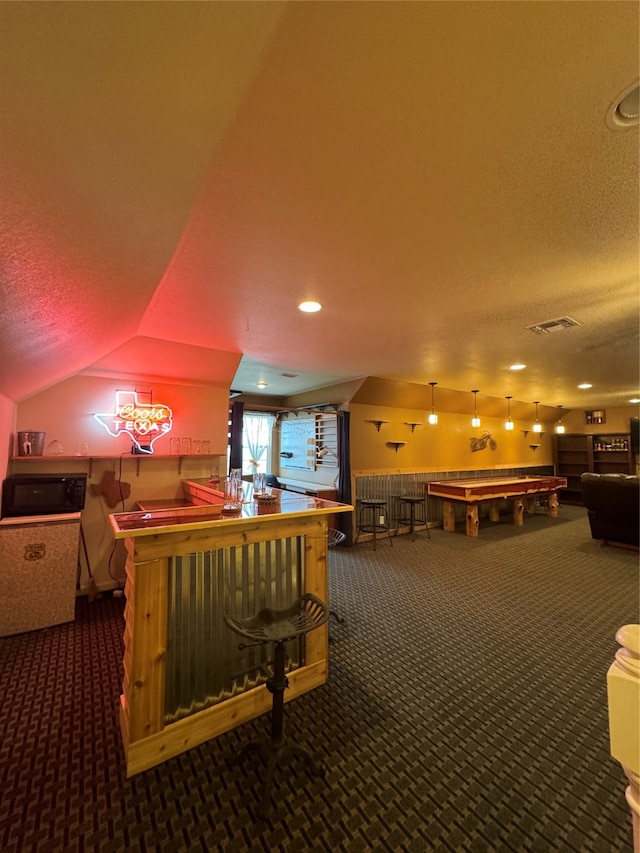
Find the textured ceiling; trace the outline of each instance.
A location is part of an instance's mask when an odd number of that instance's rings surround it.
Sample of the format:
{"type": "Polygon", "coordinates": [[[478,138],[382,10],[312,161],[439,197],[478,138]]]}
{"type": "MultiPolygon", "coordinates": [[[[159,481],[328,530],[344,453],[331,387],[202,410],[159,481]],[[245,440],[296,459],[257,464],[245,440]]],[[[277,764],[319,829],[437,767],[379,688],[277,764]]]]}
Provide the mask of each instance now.
{"type": "Polygon", "coordinates": [[[605,120],[609,106],[640,77],[637,2],[207,3],[0,3],[0,143],[2,190],[0,202],[0,391],[16,401],[82,369],[210,381],[253,393],[260,378],[269,384],[263,393],[280,395],[364,376],[400,379],[558,406],[623,405],[638,392],[638,127],[612,129],[605,120]],[[543,336],[524,327],[568,315],[581,325],[543,336]],[[308,297],[325,305],[318,315],[301,315],[295,305],[308,297]],[[516,360],[529,366],[517,375],[506,368],[516,360]],[[576,389],[582,380],[594,383],[590,393],[576,389]]]}

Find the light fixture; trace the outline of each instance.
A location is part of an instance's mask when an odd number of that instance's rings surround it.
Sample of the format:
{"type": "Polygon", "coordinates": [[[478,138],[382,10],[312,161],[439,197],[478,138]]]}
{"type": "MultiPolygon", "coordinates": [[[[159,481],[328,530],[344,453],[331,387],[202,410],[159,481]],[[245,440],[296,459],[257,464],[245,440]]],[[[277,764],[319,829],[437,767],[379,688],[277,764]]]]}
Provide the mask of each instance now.
{"type": "Polygon", "coordinates": [[[256,384],[258,388],[263,389],[267,387],[268,387],[268,383],[267,383],[263,381],[260,381],[256,383],[256,384]]]}
{"type": "Polygon", "coordinates": [[[534,424],[532,428],[534,433],[542,433],[542,425],[539,421],[538,416],[538,409],[539,401],[534,401],[536,408],[536,419],[534,424]]]}
{"type": "Polygon", "coordinates": [[[322,307],[321,304],[315,301],[304,301],[298,305],[299,310],[305,313],[314,313],[320,311],[322,307]]]}
{"type": "Polygon", "coordinates": [[[475,428],[480,426],[481,422],[477,414],[477,397],[478,389],[472,390],[474,397],[474,415],[471,421],[471,425],[475,428]]]}
{"type": "Polygon", "coordinates": [[[434,388],[437,382],[430,382],[428,383],[431,387],[431,397],[432,407],[431,412],[428,417],[428,423],[435,426],[438,422],[438,416],[435,412],[434,401],[434,388]]]}
{"type": "Polygon", "coordinates": [[[516,363],[511,365],[510,365],[509,369],[515,371],[517,371],[522,370],[526,368],[526,365],[522,363],[516,363]]]}
{"type": "Polygon", "coordinates": [[[587,390],[593,387],[591,383],[586,383],[586,382],[578,385],[577,387],[582,390],[587,390]]]}
{"type": "Polygon", "coordinates": [[[632,404],[636,404],[640,403],[640,398],[631,398],[628,402],[632,404]]]}
{"type": "Polygon", "coordinates": [[[514,429],[514,423],[511,417],[510,402],[513,396],[506,396],[508,404],[508,416],[504,426],[506,430],[511,431],[514,429]]]}
{"type": "Polygon", "coordinates": [[[562,406],[558,404],[559,413],[560,417],[555,427],[556,434],[565,434],[565,427],[562,421],[562,406]]]}

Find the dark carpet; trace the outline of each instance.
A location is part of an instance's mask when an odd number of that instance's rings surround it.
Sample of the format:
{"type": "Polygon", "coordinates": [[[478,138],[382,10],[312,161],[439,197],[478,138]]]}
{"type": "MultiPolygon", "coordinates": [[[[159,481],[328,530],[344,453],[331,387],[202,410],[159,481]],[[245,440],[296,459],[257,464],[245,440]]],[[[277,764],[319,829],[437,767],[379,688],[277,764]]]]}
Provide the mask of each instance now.
{"type": "Polygon", "coordinates": [[[369,851],[568,851],[612,853],[632,850],[631,821],[624,798],[625,776],[609,754],[605,676],[616,652],[615,633],[622,624],[639,621],[638,555],[591,541],[584,509],[563,506],[561,519],[527,516],[524,529],[482,521],[478,540],[433,529],[430,534],[385,541],[331,551],[331,604],[346,621],[331,628],[329,683],[287,705],[287,735],[317,750],[327,770],[325,780],[309,779],[301,766],[286,766],[277,772],[270,815],[264,822],[256,819],[264,765],[237,767],[230,759],[245,742],[268,731],[266,716],[127,781],[116,715],[121,677],[123,601],[109,597],[91,603],[79,598],[75,623],[0,640],[0,849],[6,853],[33,851],[369,851]]]}

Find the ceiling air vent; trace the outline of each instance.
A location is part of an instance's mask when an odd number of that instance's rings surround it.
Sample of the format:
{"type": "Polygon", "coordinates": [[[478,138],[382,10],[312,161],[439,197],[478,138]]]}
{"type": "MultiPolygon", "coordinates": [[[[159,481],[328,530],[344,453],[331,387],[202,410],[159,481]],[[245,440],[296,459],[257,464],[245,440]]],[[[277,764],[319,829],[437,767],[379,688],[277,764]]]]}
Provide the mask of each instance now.
{"type": "Polygon", "coordinates": [[[550,334],[564,329],[582,325],[568,316],[564,317],[555,319],[541,323],[528,326],[526,328],[538,334],[550,334]]]}

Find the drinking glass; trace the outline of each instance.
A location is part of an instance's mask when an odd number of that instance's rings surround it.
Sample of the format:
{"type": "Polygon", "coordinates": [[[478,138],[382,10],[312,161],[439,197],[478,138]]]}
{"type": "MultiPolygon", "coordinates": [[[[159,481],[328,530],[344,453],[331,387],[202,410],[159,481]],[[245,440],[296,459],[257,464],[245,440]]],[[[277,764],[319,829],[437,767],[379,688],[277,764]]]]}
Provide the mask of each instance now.
{"type": "Polygon", "coordinates": [[[199,455],[201,452],[201,441],[197,440],[192,441],[192,450],[193,454],[199,455]]]}
{"type": "Polygon", "coordinates": [[[238,480],[230,477],[225,479],[224,486],[224,499],[223,510],[238,510],[241,506],[241,497],[242,493],[241,488],[241,482],[238,480]]]}
{"type": "Polygon", "coordinates": [[[203,440],[202,443],[202,453],[208,456],[211,452],[211,445],[209,440],[203,440]]]}
{"type": "Polygon", "coordinates": [[[180,438],[175,437],[170,439],[170,453],[173,455],[180,455],[180,449],[181,445],[180,438]]]}
{"type": "Polygon", "coordinates": [[[181,439],[181,453],[184,455],[191,455],[191,440],[188,436],[181,439]]]}
{"type": "Polygon", "coordinates": [[[263,495],[266,491],[266,473],[256,473],[253,478],[254,492],[255,495],[263,495]]]}

